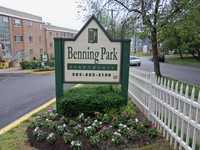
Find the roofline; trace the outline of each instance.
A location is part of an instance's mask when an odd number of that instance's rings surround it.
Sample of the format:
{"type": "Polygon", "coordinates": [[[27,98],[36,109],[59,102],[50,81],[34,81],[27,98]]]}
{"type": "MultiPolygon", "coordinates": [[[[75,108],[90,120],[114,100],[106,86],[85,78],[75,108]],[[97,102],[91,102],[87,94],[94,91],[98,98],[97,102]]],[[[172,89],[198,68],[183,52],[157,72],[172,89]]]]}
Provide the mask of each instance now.
{"type": "Polygon", "coordinates": [[[50,28],[45,27],[46,30],[56,31],[61,32],[67,32],[74,33],[78,33],[78,30],[77,32],[68,30],[58,30],[50,28]]]}
{"type": "Polygon", "coordinates": [[[18,18],[31,21],[42,23],[44,23],[46,22],[34,19],[23,17],[18,16],[14,15],[8,13],[0,12],[0,15],[2,15],[10,17],[18,18]]]}

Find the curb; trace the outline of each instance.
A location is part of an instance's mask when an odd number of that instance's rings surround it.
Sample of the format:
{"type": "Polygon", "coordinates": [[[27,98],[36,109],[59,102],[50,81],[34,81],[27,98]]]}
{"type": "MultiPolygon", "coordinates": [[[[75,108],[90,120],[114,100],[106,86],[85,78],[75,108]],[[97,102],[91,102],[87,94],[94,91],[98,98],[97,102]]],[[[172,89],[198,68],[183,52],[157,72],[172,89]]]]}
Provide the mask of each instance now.
{"type": "Polygon", "coordinates": [[[31,72],[28,74],[46,74],[55,73],[55,71],[42,71],[38,72],[31,72]]]}
{"type": "Polygon", "coordinates": [[[40,106],[34,110],[28,113],[16,120],[0,130],[0,135],[4,134],[5,133],[11,129],[15,127],[21,123],[22,122],[26,120],[32,116],[34,114],[44,109],[50,105],[56,102],[56,98],[55,98],[51,100],[41,106],[40,106]]]}

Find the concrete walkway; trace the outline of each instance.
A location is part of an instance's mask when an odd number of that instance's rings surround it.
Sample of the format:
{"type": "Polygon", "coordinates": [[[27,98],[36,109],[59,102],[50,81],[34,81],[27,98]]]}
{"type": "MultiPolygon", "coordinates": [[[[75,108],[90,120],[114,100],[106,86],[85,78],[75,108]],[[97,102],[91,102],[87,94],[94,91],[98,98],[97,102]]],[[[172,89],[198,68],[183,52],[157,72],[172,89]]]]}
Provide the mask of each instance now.
{"type": "Polygon", "coordinates": [[[11,67],[12,68],[0,69],[0,74],[46,74],[53,73],[56,71],[44,71],[34,72],[34,71],[30,69],[31,70],[23,70],[19,68],[11,67]]]}
{"type": "Polygon", "coordinates": [[[12,67],[10,68],[0,69],[0,74],[20,74],[18,73],[26,74],[31,72],[34,70],[23,70],[19,68],[16,68],[12,67]]]}

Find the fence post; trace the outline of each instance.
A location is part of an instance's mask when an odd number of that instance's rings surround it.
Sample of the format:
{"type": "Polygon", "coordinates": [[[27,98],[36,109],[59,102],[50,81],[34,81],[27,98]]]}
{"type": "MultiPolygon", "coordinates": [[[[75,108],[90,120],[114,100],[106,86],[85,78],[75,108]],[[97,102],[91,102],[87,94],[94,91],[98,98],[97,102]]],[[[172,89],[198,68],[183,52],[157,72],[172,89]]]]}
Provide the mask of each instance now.
{"type": "Polygon", "coordinates": [[[148,112],[147,116],[150,121],[151,119],[151,112],[154,111],[152,107],[153,107],[152,100],[153,86],[153,85],[155,82],[156,75],[155,77],[155,72],[152,72],[150,75],[150,82],[149,97],[148,108],[148,112]]]}

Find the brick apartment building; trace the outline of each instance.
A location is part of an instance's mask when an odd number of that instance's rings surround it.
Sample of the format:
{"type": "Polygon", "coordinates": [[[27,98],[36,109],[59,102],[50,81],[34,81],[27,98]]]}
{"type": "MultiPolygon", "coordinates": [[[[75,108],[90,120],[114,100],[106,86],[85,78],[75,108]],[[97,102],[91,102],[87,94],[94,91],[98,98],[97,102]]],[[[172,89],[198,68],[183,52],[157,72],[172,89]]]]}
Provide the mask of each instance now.
{"type": "Polygon", "coordinates": [[[68,38],[72,38],[76,35],[77,31],[78,30],[69,29],[56,26],[51,25],[50,23],[46,23],[45,28],[45,32],[46,48],[44,49],[48,50],[45,52],[50,55],[48,56],[51,58],[55,57],[54,56],[54,37],[61,37],[68,38]]]}
{"type": "Polygon", "coordinates": [[[2,50],[3,56],[7,58],[20,57],[33,57],[40,58],[40,54],[47,53],[52,59],[54,56],[54,42],[53,38],[56,37],[64,37],[69,38],[74,37],[77,32],[77,30],[70,29],[54,26],[49,23],[45,23],[42,19],[42,17],[11,9],[0,6],[0,42],[2,50]]]}

